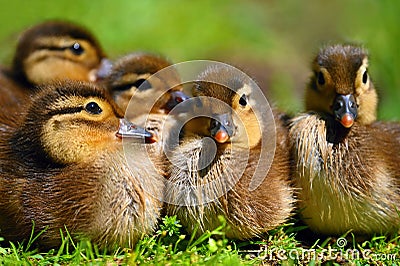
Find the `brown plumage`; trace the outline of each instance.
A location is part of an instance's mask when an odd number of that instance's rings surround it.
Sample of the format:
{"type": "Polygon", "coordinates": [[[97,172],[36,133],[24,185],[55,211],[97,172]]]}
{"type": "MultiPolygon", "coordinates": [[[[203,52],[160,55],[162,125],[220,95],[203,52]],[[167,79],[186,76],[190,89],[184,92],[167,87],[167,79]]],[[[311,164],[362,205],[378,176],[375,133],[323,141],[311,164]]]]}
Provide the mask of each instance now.
{"type": "Polygon", "coordinates": [[[368,74],[368,54],[366,50],[354,45],[334,45],[323,48],[313,61],[312,68],[313,74],[307,87],[305,93],[305,102],[306,110],[328,113],[336,116],[334,108],[339,108],[340,103],[334,101],[335,97],[340,96],[353,95],[354,102],[357,107],[357,113],[353,119],[363,124],[369,124],[376,120],[377,105],[378,99],[376,91],[372,82],[368,74]]]}
{"type": "Polygon", "coordinates": [[[41,84],[51,80],[67,79],[89,81],[91,71],[97,69],[101,64],[101,60],[106,56],[96,38],[86,29],[79,25],[64,21],[49,21],[33,26],[22,33],[17,46],[13,61],[13,71],[18,79],[25,80],[32,84],[41,84]]]}
{"type": "Polygon", "coordinates": [[[124,111],[127,118],[130,119],[151,113],[158,114],[166,114],[179,103],[187,99],[187,96],[181,92],[183,89],[179,75],[176,70],[168,60],[161,56],[142,52],[137,52],[122,57],[114,63],[110,74],[104,80],[103,84],[110,92],[118,106],[124,111]],[[128,109],[129,103],[133,96],[140,102],[140,106],[134,106],[134,110],[128,109]]]}
{"type": "MultiPolygon", "coordinates": [[[[188,99],[188,96],[182,91],[183,89],[179,75],[177,71],[168,60],[161,56],[142,52],[137,52],[122,57],[114,63],[110,75],[106,77],[102,83],[110,92],[118,106],[125,112],[125,117],[136,124],[144,127],[154,135],[155,143],[147,146],[149,154],[162,173],[166,163],[165,152],[169,147],[168,140],[172,137],[170,134],[178,124],[179,114],[170,114],[171,110],[180,103],[188,99]]],[[[172,136],[176,138],[179,136],[172,136]]]]}
{"type": "Polygon", "coordinates": [[[6,68],[0,67],[0,106],[2,106],[3,112],[12,113],[18,113],[21,104],[29,103],[30,99],[29,98],[29,94],[21,84],[12,77],[10,70],[6,68]]]}
{"type": "Polygon", "coordinates": [[[185,103],[192,103],[192,119],[186,124],[180,145],[175,149],[170,157],[171,162],[170,175],[166,188],[165,201],[169,203],[166,212],[171,215],[175,214],[190,234],[197,230],[198,235],[221,225],[217,215],[223,215],[227,221],[226,237],[244,239],[257,236],[285,222],[291,213],[294,201],[289,182],[289,151],[287,147],[287,131],[283,125],[283,116],[276,113],[263,113],[265,120],[260,121],[260,114],[257,110],[260,100],[264,97],[251,80],[241,72],[225,66],[211,66],[200,75],[193,88],[194,98],[185,103]],[[261,152],[265,152],[270,160],[261,161],[261,152]],[[268,134],[264,139],[262,134],[268,134]],[[255,181],[259,186],[253,186],[255,181]]]}
{"type": "Polygon", "coordinates": [[[34,220],[36,234],[47,227],[45,232],[39,239],[40,244],[49,247],[60,244],[60,231],[66,228],[73,237],[89,239],[101,247],[126,246],[132,247],[143,234],[150,233],[155,228],[160,209],[163,188],[162,177],[158,175],[148,159],[142,140],[133,141],[139,137],[149,136],[148,132],[127,122],[120,111],[103,91],[88,83],[72,81],[67,81],[46,85],[35,97],[25,115],[12,119],[1,116],[0,161],[0,225],[2,236],[14,241],[21,241],[29,237],[34,220]]]}
{"type": "Polygon", "coordinates": [[[55,80],[69,79],[74,80],[88,81],[94,78],[94,73],[99,68],[103,66],[106,61],[104,52],[95,38],[89,31],[78,25],[64,21],[46,21],[46,22],[38,24],[24,31],[19,38],[11,68],[3,68],[0,75],[0,93],[1,91],[0,103],[13,107],[16,105],[25,103],[27,98],[32,92],[36,85],[43,84],[55,80]]]}
{"type": "Polygon", "coordinates": [[[366,52],[358,47],[335,45],[323,49],[314,61],[313,69],[315,73],[306,90],[306,106],[308,113],[299,115],[291,120],[289,135],[295,161],[294,180],[299,189],[299,205],[305,223],[315,232],[332,235],[342,235],[350,230],[357,235],[370,235],[394,232],[399,229],[400,221],[398,210],[400,203],[400,171],[398,166],[400,162],[400,123],[375,122],[377,100],[376,93],[366,71],[366,52]],[[348,125],[340,117],[347,113],[356,115],[348,125]]]}

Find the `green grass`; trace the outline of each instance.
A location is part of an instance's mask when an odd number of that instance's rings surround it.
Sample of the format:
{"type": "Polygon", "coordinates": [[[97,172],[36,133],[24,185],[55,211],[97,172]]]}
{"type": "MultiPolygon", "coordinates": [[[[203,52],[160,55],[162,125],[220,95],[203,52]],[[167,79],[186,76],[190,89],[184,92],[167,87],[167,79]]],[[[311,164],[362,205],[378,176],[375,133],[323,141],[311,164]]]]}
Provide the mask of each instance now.
{"type": "MultiPolygon", "coordinates": [[[[69,0],[49,1],[0,0],[0,15],[2,23],[0,30],[0,64],[6,65],[10,64],[18,34],[26,27],[50,18],[60,18],[75,21],[88,27],[99,39],[112,59],[134,50],[145,50],[162,53],[175,62],[199,59],[213,59],[235,64],[256,79],[271,101],[285,111],[294,112],[301,110],[303,89],[310,73],[308,68],[314,54],[322,44],[341,41],[355,41],[364,44],[371,54],[370,72],[380,95],[379,119],[396,120],[400,119],[400,79],[398,74],[400,67],[399,41],[400,37],[399,17],[400,1],[378,0],[299,1],[295,0],[267,1],[218,1],[212,0],[198,1],[162,0],[132,1],[128,0],[98,1],[82,0],[78,2],[69,0]]],[[[227,241],[220,229],[210,232],[197,239],[185,234],[182,228],[169,217],[160,224],[160,230],[153,235],[144,237],[134,250],[124,249],[103,253],[87,242],[75,243],[67,237],[60,248],[43,253],[35,250],[33,243],[7,245],[6,241],[0,242],[0,264],[12,265],[83,264],[229,264],[276,264],[277,254],[273,249],[299,252],[314,248],[321,254],[324,249],[335,248],[335,239],[321,239],[312,245],[305,245],[301,236],[302,228],[290,224],[275,230],[263,240],[253,242],[227,241]]],[[[378,236],[366,241],[353,242],[350,235],[348,248],[364,251],[370,249],[373,254],[399,254],[399,241],[398,237],[389,238],[378,236]]],[[[376,260],[360,258],[352,261],[353,265],[390,265],[390,260],[376,260]]],[[[326,260],[326,256],[321,261],[305,260],[301,261],[291,260],[279,263],[290,265],[304,262],[313,265],[326,260]]],[[[331,265],[344,263],[340,258],[327,263],[331,265]]],[[[400,254],[397,259],[394,265],[399,265],[400,254]]]]}
{"type": "Polygon", "coordinates": [[[146,236],[132,249],[119,249],[111,251],[101,251],[87,240],[76,243],[68,236],[63,238],[63,244],[57,249],[41,252],[34,249],[34,239],[29,240],[26,245],[12,243],[6,247],[0,247],[0,265],[127,265],[233,265],[314,265],[323,263],[327,265],[400,265],[400,237],[394,236],[390,238],[381,236],[357,242],[350,233],[338,239],[334,238],[318,239],[311,243],[301,235],[305,228],[290,223],[273,230],[262,239],[247,241],[233,241],[225,238],[224,231],[227,225],[221,216],[221,226],[196,238],[186,234],[176,217],[163,217],[158,230],[152,235],[146,236]],[[346,241],[347,245],[342,245],[342,241],[346,241]]]}

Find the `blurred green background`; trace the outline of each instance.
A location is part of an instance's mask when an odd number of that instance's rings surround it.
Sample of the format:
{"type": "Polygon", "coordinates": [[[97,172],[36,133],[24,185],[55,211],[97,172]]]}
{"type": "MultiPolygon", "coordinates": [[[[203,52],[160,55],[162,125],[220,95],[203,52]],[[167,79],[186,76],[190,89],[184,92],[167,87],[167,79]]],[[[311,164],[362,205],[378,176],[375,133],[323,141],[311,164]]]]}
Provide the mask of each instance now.
{"type": "Polygon", "coordinates": [[[310,74],[309,65],[315,54],[323,44],[347,41],[362,43],[370,51],[370,73],[380,95],[379,118],[387,120],[400,120],[400,43],[400,1],[381,0],[321,1],[272,0],[268,1],[227,1],[207,0],[203,1],[159,0],[126,1],[122,0],[107,1],[71,0],[46,1],[0,0],[0,12],[2,24],[0,28],[0,63],[6,66],[10,63],[14,50],[18,34],[27,27],[44,20],[58,18],[71,20],[87,27],[96,35],[111,59],[133,51],[145,50],[164,54],[174,62],[179,62],[197,59],[209,59],[227,62],[239,67],[255,79],[267,94],[270,102],[289,112],[301,111],[303,103],[302,95],[305,84],[310,74]]]}

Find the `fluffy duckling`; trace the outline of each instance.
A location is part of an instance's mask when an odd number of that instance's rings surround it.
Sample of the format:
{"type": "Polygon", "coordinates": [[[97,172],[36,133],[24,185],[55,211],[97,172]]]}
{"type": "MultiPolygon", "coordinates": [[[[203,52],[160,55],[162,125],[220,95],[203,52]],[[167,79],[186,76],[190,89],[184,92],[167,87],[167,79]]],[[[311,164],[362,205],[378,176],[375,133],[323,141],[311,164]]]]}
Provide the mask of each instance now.
{"type": "Polygon", "coordinates": [[[48,247],[60,245],[60,231],[66,228],[73,237],[89,239],[102,247],[127,246],[132,247],[143,234],[152,232],[156,225],[160,210],[163,187],[162,179],[148,160],[144,145],[139,138],[150,137],[150,133],[124,119],[122,112],[102,90],[89,83],[74,81],[66,81],[46,85],[35,97],[25,116],[13,124],[7,117],[3,127],[14,130],[1,131],[0,160],[0,225],[2,236],[14,241],[20,241],[29,237],[34,222],[36,233],[46,229],[39,239],[41,245],[48,247]]]}
{"type": "Polygon", "coordinates": [[[178,72],[172,67],[170,62],[162,56],[141,52],[137,52],[125,56],[116,61],[112,67],[110,75],[105,78],[103,85],[109,90],[118,106],[124,111],[126,111],[126,117],[131,120],[141,115],[150,113],[155,114],[167,114],[178,104],[189,98],[182,92],[183,88],[180,84],[180,78],[178,72]],[[140,101],[141,105],[134,108],[133,113],[128,107],[129,103],[133,96],[140,101]],[[165,70],[158,74],[160,70],[165,70]]]}
{"type": "Polygon", "coordinates": [[[375,122],[377,98],[374,88],[367,73],[367,61],[366,52],[359,47],[344,45],[335,45],[323,49],[316,58],[313,65],[314,74],[306,90],[306,106],[308,113],[302,114],[292,119],[289,134],[295,162],[294,179],[299,189],[299,203],[304,222],[315,232],[330,235],[341,235],[349,231],[364,236],[394,232],[399,229],[400,221],[398,210],[400,203],[400,171],[398,166],[400,162],[400,125],[396,123],[375,122]]]}
{"type": "Polygon", "coordinates": [[[256,89],[254,82],[236,68],[225,66],[209,66],[198,78],[193,88],[194,97],[183,104],[191,104],[193,112],[185,125],[181,142],[170,157],[171,163],[170,176],[166,186],[165,200],[167,204],[167,213],[178,217],[190,234],[196,231],[198,235],[220,226],[219,214],[227,218],[226,236],[230,238],[245,239],[257,236],[285,222],[290,215],[293,207],[293,192],[288,181],[290,172],[289,153],[287,146],[287,130],[284,126],[283,116],[276,113],[258,112],[258,108],[259,100],[265,99],[261,91],[256,89]],[[260,114],[265,115],[264,119],[260,120],[260,114]]]}
{"type": "Polygon", "coordinates": [[[33,26],[22,33],[18,41],[12,65],[10,69],[2,69],[0,76],[1,103],[7,104],[11,106],[19,103],[24,103],[34,87],[34,86],[54,80],[68,79],[86,81],[94,81],[95,73],[98,69],[104,72],[106,68],[109,68],[109,61],[105,59],[105,55],[96,38],[86,29],[78,25],[64,21],[49,21],[33,26]]]}
{"type": "Polygon", "coordinates": [[[370,124],[376,120],[378,97],[374,86],[368,74],[368,55],[367,51],[358,46],[350,45],[338,45],[328,46],[320,51],[314,60],[312,66],[313,73],[305,93],[305,105],[307,111],[311,111],[321,112],[333,115],[345,128],[351,127],[355,120],[362,124],[370,124]]]}
{"type": "Polygon", "coordinates": [[[137,52],[125,56],[115,62],[111,71],[110,75],[106,77],[102,83],[110,92],[118,106],[125,112],[125,117],[130,121],[144,127],[153,134],[153,137],[156,142],[151,145],[147,145],[149,153],[156,164],[160,165],[164,165],[165,155],[164,151],[169,149],[169,133],[175,131],[171,129],[178,125],[178,115],[170,114],[170,112],[175,106],[189,98],[182,90],[181,81],[178,73],[168,60],[161,56],[142,52],[137,52]]]}
{"type": "Polygon", "coordinates": [[[19,79],[24,80],[32,84],[40,84],[45,83],[50,80],[55,80],[66,79],[88,81],[94,78],[92,71],[98,69],[101,65],[105,55],[97,39],[86,29],[81,26],[65,21],[48,21],[32,27],[25,31],[21,36],[18,43],[13,61],[13,71],[19,79]]]}

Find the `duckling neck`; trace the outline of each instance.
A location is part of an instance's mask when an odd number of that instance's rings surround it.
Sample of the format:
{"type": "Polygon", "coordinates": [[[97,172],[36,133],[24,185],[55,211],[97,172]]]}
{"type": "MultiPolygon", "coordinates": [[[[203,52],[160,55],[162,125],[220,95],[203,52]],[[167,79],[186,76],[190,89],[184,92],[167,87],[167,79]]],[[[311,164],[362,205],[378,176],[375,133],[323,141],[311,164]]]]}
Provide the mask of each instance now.
{"type": "Polygon", "coordinates": [[[10,138],[9,142],[12,152],[16,157],[15,159],[21,162],[25,165],[30,168],[38,168],[45,169],[58,168],[62,167],[62,165],[52,160],[42,147],[40,138],[35,133],[35,129],[32,129],[30,136],[19,130],[10,138]]]}
{"type": "Polygon", "coordinates": [[[247,167],[250,156],[258,156],[253,152],[229,144],[217,145],[209,138],[194,137],[189,140],[181,144],[174,152],[171,158],[172,166],[170,180],[174,186],[167,190],[167,200],[177,205],[192,206],[202,206],[206,203],[212,202],[218,198],[223,196],[232,189],[242,176],[247,167]]]}
{"type": "Polygon", "coordinates": [[[14,68],[10,69],[7,69],[7,75],[16,82],[23,88],[27,89],[33,87],[33,84],[30,82],[29,81],[25,74],[22,70],[18,70],[14,68]]]}
{"type": "Polygon", "coordinates": [[[327,117],[324,119],[326,123],[326,140],[331,143],[336,144],[343,142],[344,140],[349,134],[352,128],[353,127],[347,128],[343,127],[339,122],[332,117],[327,117]]]}

